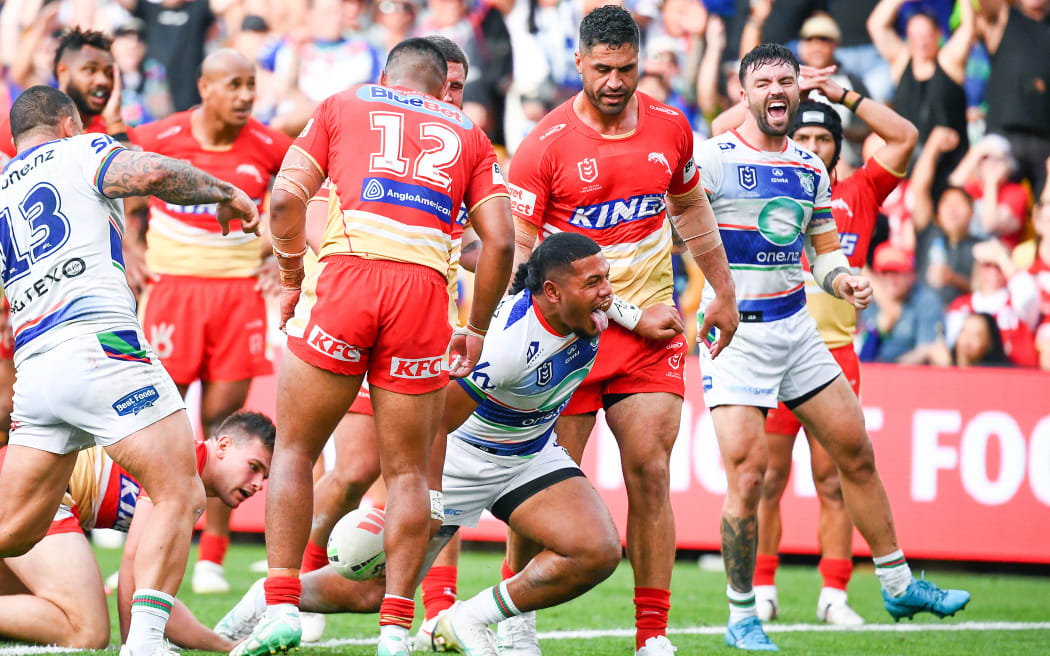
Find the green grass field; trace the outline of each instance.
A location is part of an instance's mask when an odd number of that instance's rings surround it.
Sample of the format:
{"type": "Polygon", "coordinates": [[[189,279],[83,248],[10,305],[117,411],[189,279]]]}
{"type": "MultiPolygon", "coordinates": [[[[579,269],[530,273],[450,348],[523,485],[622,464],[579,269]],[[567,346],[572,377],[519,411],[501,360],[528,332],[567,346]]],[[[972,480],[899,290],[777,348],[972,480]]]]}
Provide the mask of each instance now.
{"type": "MultiPolygon", "coordinates": [[[[920,621],[894,624],[882,607],[878,584],[870,567],[858,567],[850,589],[851,605],[871,623],[862,631],[828,631],[816,623],[814,611],[821,581],[815,567],[784,566],[777,572],[782,618],[768,625],[772,639],[787,653],[802,656],[855,654],[932,655],[980,654],[1029,656],[1050,653],[1050,578],[990,575],[928,570],[928,576],[942,586],[969,588],[974,598],[966,610],[954,618],[939,620],[925,614],[920,621]]],[[[633,587],[630,566],[625,560],[609,580],[574,602],[538,613],[543,652],[550,656],[633,655],[633,587]]],[[[724,596],[725,582],[723,573],[700,570],[695,560],[682,560],[675,566],[669,636],[678,648],[677,656],[732,653],[724,646],[722,632],[728,613],[724,596]]],[[[213,626],[259,575],[250,571],[248,565],[265,557],[261,545],[233,545],[227,558],[227,575],[236,592],[217,596],[196,596],[186,588],[180,596],[205,623],[213,626]]],[[[322,644],[304,646],[306,652],[371,656],[375,648],[366,642],[377,635],[376,615],[329,616],[322,644]]],[[[501,555],[466,551],[460,566],[459,594],[463,599],[498,580],[501,555]]],[[[97,551],[104,575],[116,570],[119,550],[97,551]]],[[[0,656],[43,652],[36,648],[0,642],[0,656]]],[[[110,597],[114,648],[101,653],[114,654],[118,640],[114,599],[110,597]]]]}

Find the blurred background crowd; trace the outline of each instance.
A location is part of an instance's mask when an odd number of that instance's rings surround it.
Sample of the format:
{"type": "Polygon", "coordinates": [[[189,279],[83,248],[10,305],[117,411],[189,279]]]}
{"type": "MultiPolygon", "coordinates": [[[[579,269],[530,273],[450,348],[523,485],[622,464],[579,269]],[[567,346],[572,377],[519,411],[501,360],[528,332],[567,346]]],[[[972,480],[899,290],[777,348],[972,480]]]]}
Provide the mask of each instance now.
{"type": "MultiPolygon", "coordinates": [[[[863,360],[947,366],[1012,366],[1050,369],[1050,230],[1050,0],[626,0],[642,29],[640,91],[684,111],[700,143],[708,136],[710,120],[739,100],[738,59],[759,42],[780,42],[796,51],[802,63],[815,67],[837,66],[836,83],[890,104],[919,129],[920,142],[905,180],[883,205],[869,260],[877,302],[861,316],[856,344],[863,360]],[[961,2],[971,2],[974,12],[961,11],[961,2]]],[[[122,118],[129,127],[156,120],[199,103],[197,79],[202,58],[214,48],[232,46],[258,63],[254,117],[290,135],[299,132],[320,100],[357,83],[376,81],[389,48],[407,36],[441,34],[461,45],[469,60],[464,109],[484,127],[510,167],[517,144],[548,111],[581,89],[574,61],[580,17],[604,0],[0,0],[0,109],[5,113],[20,90],[35,84],[54,84],[54,54],[62,29],[75,25],[112,34],[122,118]]],[[[877,135],[839,104],[846,139],[835,175],[845,179],[879,144],[877,135]]],[[[703,281],[689,257],[675,258],[676,298],[687,319],[694,315],[703,281]]],[[[78,92],[104,100],[116,86],[104,78],[86,78],[78,92]]]]}

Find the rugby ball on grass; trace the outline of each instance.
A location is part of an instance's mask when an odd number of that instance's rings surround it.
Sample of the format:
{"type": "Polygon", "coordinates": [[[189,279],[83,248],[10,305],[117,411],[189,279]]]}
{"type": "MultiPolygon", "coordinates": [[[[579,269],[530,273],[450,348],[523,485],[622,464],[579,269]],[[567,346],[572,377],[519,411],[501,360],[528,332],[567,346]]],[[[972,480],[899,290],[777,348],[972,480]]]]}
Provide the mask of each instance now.
{"type": "Polygon", "coordinates": [[[385,572],[386,559],[383,542],[385,515],[383,509],[373,508],[359,508],[342,517],[333,528],[328,541],[327,552],[329,563],[339,574],[348,579],[356,581],[372,580],[385,572]]]}

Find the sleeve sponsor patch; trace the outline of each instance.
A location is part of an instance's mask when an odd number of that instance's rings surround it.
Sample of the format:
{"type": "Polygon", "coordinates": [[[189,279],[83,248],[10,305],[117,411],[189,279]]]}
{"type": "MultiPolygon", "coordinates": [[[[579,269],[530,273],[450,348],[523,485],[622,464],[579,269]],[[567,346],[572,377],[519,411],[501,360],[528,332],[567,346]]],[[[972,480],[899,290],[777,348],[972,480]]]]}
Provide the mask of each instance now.
{"type": "Polygon", "coordinates": [[[505,181],[498,163],[493,163],[492,168],[492,184],[497,185],[505,184],[505,181]]]}
{"type": "Polygon", "coordinates": [[[531,217],[533,215],[536,203],[536,194],[528,191],[514,184],[508,183],[507,186],[510,193],[511,201],[511,209],[514,214],[531,217]]]}
{"type": "Polygon", "coordinates": [[[697,169],[693,158],[690,158],[686,163],[683,169],[683,183],[688,183],[694,178],[697,173],[697,169]]]}

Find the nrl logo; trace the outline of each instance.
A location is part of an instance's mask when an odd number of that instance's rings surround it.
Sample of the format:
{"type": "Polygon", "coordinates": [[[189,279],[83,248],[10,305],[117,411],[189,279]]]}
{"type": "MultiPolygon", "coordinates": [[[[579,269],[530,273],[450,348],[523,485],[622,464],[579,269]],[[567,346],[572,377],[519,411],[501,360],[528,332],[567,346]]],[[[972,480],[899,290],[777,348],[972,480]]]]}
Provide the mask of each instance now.
{"type": "Polygon", "coordinates": [[[739,185],[746,190],[754,190],[757,186],[757,170],[752,166],[739,166],[738,171],[739,185]]]}
{"type": "Polygon", "coordinates": [[[553,377],[553,366],[552,362],[548,360],[541,365],[537,370],[537,384],[540,386],[545,386],[550,383],[553,377]]]}
{"type": "Polygon", "coordinates": [[[586,158],[577,164],[580,179],[584,182],[592,182],[596,179],[598,174],[597,167],[597,161],[593,158],[586,158]]]}

